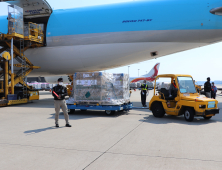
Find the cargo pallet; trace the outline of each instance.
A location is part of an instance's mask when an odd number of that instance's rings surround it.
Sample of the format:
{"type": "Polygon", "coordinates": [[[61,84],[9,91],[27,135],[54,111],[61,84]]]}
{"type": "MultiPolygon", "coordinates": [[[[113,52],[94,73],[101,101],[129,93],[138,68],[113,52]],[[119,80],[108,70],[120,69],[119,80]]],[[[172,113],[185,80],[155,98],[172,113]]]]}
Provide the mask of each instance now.
{"type": "Polygon", "coordinates": [[[111,115],[117,111],[128,111],[132,109],[133,108],[133,104],[131,103],[124,104],[118,105],[85,105],[81,104],[83,105],[78,105],[75,103],[73,104],[67,104],[67,105],[69,112],[70,113],[74,113],[76,109],[83,111],[90,110],[104,110],[107,115],[111,115]]]}

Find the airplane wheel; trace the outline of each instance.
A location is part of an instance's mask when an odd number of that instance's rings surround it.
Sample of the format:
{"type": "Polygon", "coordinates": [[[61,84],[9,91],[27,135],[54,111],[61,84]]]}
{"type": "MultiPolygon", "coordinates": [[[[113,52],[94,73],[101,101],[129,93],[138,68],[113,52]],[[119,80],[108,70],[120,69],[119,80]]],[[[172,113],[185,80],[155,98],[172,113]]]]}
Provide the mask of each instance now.
{"type": "Polygon", "coordinates": [[[165,111],[161,103],[157,102],[155,102],[152,107],[152,112],[154,117],[156,117],[160,118],[164,116],[165,115],[165,111]]]}
{"type": "Polygon", "coordinates": [[[194,117],[194,109],[190,108],[186,108],[184,113],[184,117],[186,121],[191,122],[193,121],[194,117]]]}

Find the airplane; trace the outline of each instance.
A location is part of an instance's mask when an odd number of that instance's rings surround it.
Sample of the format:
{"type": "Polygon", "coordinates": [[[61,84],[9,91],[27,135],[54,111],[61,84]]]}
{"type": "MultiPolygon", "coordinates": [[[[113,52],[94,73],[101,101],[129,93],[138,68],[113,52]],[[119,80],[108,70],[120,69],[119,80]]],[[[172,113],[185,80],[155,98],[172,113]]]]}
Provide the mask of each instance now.
{"type": "Polygon", "coordinates": [[[159,70],[160,63],[157,63],[150,71],[149,73],[144,75],[140,77],[130,77],[130,83],[131,83],[142,82],[140,81],[146,80],[148,82],[153,82],[158,74],[158,70],[159,70]]]}
{"type": "MultiPolygon", "coordinates": [[[[160,64],[161,63],[157,63],[150,71],[149,73],[144,75],[140,77],[130,77],[129,80],[130,83],[134,83],[143,81],[145,78],[147,82],[151,82],[154,81],[156,76],[157,76],[160,64]]],[[[44,77],[45,81],[48,83],[52,84],[56,84],[58,79],[59,78],[63,78],[63,82],[65,83],[69,83],[72,81],[69,78],[69,76],[64,76],[60,75],[62,76],[48,76],[44,77]]]]}
{"type": "MultiPolygon", "coordinates": [[[[53,10],[46,0],[16,0],[12,1],[4,0],[0,0],[2,2],[7,2],[23,8],[24,16],[24,22],[31,22],[41,24],[43,28],[45,36],[44,47],[28,49],[25,54],[34,65],[42,67],[31,72],[29,76],[40,76],[45,77],[47,76],[70,75],[76,72],[100,71],[153,59],[175,53],[204,46],[222,41],[222,0],[159,0],[133,1],[113,4],[67,9],[53,10]]],[[[0,32],[7,34],[7,16],[0,16],[0,32]]]]}

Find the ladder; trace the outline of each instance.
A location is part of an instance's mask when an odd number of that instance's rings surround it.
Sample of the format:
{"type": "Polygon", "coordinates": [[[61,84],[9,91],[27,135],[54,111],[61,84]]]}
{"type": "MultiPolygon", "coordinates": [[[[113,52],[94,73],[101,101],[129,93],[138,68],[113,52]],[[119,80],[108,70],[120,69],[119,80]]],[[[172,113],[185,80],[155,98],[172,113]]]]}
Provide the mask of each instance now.
{"type": "Polygon", "coordinates": [[[28,96],[28,92],[27,81],[27,77],[25,73],[26,73],[28,64],[26,62],[24,54],[24,39],[20,39],[20,48],[21,64],[21,69],[22,73],[21,76],[22,86],[23,94],[23,98],[27,98],[28,96]]]}

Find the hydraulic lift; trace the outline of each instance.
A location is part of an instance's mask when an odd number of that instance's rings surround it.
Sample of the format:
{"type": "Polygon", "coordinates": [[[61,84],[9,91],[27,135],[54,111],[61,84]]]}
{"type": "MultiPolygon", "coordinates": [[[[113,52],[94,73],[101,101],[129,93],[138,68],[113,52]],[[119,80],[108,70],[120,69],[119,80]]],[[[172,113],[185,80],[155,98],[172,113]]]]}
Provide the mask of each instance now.
{"type": "Polygon", "coordinates": [[[1,53],[0,60],[0,107],[5,106],[17,104],[27,103],[30,101],[39,99],[39,91],[35,90],[31,87],[27,85],[27,76],[33,69],[37,69],[41,67],[39,67],[32,64],[28,58],[24,54],[26,50],[30,48],[34,48],[43,46],[44,39],[44,35],[42,30],[40,26],[34,23],[29,22],[24,26],[23,17],[23,9],[15,5],[9,5],[8,20],[8,33],[6,34],[0,33],[0,55],[1,53]],[[15,72],[14,67],[17,68],[15,72]],[[13,62],[16,61],[16,63],[13,62]]]}

